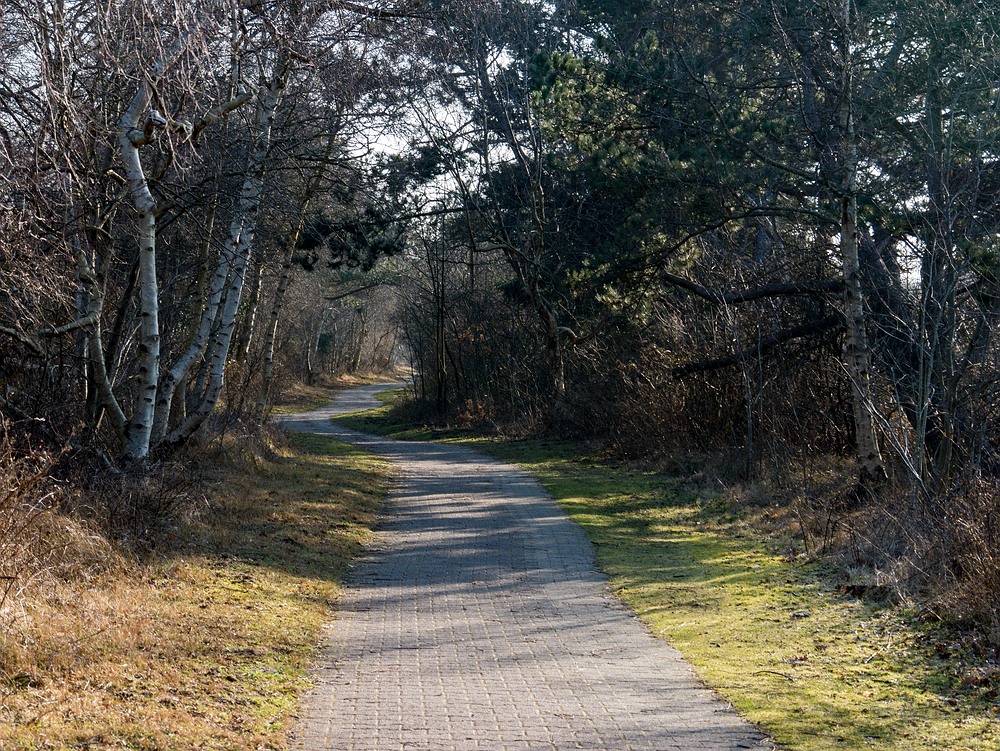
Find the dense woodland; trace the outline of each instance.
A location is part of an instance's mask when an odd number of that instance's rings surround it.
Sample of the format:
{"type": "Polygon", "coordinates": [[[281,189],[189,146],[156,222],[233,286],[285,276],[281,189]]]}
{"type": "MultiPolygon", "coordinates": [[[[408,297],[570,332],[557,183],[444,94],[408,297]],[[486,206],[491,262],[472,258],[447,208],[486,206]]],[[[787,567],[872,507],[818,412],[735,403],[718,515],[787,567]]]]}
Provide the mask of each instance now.
{"type": "Polygon", "coordinates": [[[598,0],[360,3],[318,0],[164,2],[12,0],[0,6],[0,401],[6,470],[0,535],[17,528],[23,500],[50,504],[58,495],[41,476],[86,486],[111,473],[147,474],[188,445],[227,430],[249,435],[260,429],[279,386],[332,373],[413,365],[416,395],[437,418],[508,431],[579,437],[630,460],[720,461],[732,477],[767,482],[807,509],[828,545],[836,525],[845,554],[904,593],[935,600],[938,610],[1000,628],[1000,45],[1000,8],[984,0],[777,0],[706,3],[598,0]]]}

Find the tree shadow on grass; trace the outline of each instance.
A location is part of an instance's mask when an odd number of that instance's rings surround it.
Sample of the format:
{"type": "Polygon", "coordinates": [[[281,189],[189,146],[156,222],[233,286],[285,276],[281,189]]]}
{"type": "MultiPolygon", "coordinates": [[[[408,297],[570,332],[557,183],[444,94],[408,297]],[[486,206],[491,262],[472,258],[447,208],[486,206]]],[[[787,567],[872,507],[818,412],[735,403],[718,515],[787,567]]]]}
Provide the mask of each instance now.
{"type": "Polygon", "coordinates": [[[783,740],[808,748],[931,748],[1000,747],[1000,729],[990,705],[959,685],[933,647],[946,636],[932,625],[916,622],[902,610],[839,595],[829,570],[816,562],[804,564],[769,549],[765,533],[752,531],[722,504],[700,499],[682,479],[657,476],[602,464],[543,460],[536,462],[547,486],[595,544],[599,566],[612,578],[612,586],[655,632],[678,645],[732,701],[783,740]]]}
{"type": "Polygon", "coordinates": [[[199,541],[210,553],[251,565],[272,568],[300,577],[339,582],[350,561],[370,538],[388,488],[389,476],[387,465],[362,449],[322,436],[306,433],[294,433],[289,439],[294,450],[293,456],[275,458],[266,468],[243,472],[231,471],[215,496],[214,512],[199,526],[199,541]]]}

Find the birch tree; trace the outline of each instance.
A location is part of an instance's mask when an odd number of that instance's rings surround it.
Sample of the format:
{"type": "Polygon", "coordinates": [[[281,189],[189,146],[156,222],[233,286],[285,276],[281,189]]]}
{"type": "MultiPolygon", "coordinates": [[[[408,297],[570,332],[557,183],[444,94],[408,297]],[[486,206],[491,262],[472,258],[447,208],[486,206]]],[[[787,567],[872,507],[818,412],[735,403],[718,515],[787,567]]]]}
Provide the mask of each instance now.
{"type": "Polygon", "coordinates": [[[206,358],[209,364],[207,386],[197,407],[166,437],[170,443],[183,441],[195,432],[214,410],[222,391],[226,367],[256,230],[256,221],[263,192],[266,163],[271,142],[273,122],[278,105],[287,85],[289,74],[289,57],[287,52],[280,52],[269,79],[256,104],[256,135],[244,168],[245,177],[241,189],[238,203],[229,227],[229,234],[216,276],[216,282],[225,278],[225,289],[217,291],[214,287],[210,304],[215,302],[215,334],[209,342],[206,358]]]}
{"type": "MultiPolygon", "coordinates": [[[[138,266],[140,327],[138,369],[138,393],[132,417],[127,431],[124,455],[131,460],[145,459],[162,430],[165,418],[157,419],[157,407],[167,412],[178,378],[178,368],[171,369],[165,395],[157,399],[160,386],[160,355],[161,333],[159,323],[160,296],[157,282],[156,221],[157,207],[140,155],[140,148],[151,143],[158,131],[170,130],[180,135],[182,141],[186,141],[248,101],[250,97],[241,90],[241,81],[234,82],[236,91],[232,99],[213,108],[196,123],[184,120],[168,120],[154,104],[157,84],[181,55],[197,41],[204,47],[214,34],[217,21],[207,11],[216,9],[210,6],[195,15],[170,48],[142,77],[139,87],[121,118],[119,142],[131,197],[137,213],[139,258],[138,266]]],[[[233,56],[243,55],[243,50],[233,49],[233,56]]]]}

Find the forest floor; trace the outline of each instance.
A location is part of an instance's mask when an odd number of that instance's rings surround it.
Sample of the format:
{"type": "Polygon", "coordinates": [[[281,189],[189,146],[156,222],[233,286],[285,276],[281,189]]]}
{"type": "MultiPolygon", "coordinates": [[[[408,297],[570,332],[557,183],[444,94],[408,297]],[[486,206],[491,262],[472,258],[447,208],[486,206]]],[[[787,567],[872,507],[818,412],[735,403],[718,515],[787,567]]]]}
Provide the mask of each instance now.
{"type": "MultiPolygon", "coordinates": [[[[316,656],[322,627],[331,618],[344,569],[369,537],[389,481],[389,465],[371,454],[324,437],[296,433],[266,450],[230,442],[207,447],[197,461],[202,470],[197,482],[205,501],[195,518],[167,533],[154,550],[141,558],[105,550],[114,563],[66,577],[42,570],[0,609],[0,747],[3,751],[46,749],[136,749],[189,751],[193,749],[284,749],[297,703],[310,684],[308,671],[316,656]]],[[[53,525],[79,526],[78,536],[97,536],[77,520],[51,513],[53,525]]]]}
{"type": "Polygon", "coordinates": [[[925,621],[915,606],[866,601],[850,595],[842,572],[823,560],[802,555],[800,544],[771,519],[783,511],[757,505],[747,508],[697,479],[611,463],[579,444],[547,440],[511,440],[473,435],[469,431],[420,428],[401,419],[387,407],[337,420],[356,430],[399,437],[460,443],[531,470],[594,543],[599,566],[609,575],[614,592],[659,636],[681,650],[703,680],[783,746],[794,751],[872,748],[903,751],[1000,749],[1000,664],[977,647],[969,634],[925,621]]]}

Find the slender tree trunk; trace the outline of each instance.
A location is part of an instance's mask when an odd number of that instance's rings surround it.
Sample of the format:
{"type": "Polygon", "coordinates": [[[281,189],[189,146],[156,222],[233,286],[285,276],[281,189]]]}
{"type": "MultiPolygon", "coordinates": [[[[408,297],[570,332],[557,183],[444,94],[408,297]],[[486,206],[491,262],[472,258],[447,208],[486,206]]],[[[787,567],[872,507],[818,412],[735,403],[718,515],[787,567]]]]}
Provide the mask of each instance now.
{"type": "Polygon", "coordinates": [[[210,4],[200,10],[195,22],[181,34],[174,45],[148,72],[119,121],[118,141],[130,195],[137,213],[139,308],[140,319],[137,392],[133,413],[128,427],[123,455],[134,462],[146,459],[150,450],[156,413],[160,363],[159,294],[156,272],[156,206],[141,160],[140,148],[153,140],[155,132],[167,126],[167,120],[152,108],[152,86],[177,58],[192,36],[200,31],[201,23],[214,4],[210,4]]]}
{"type": "Polygon", "coordinates": [[[246,301],[244,305],[245,315],[239,328],[239,334],[234,349],[234,359],[246,361],[250,354],[254,338],[254,330],[256,326],[257,310],[263,281],[264,263],[256,263],[253,272],[253,281],[246,301]]]}
{"type": "Polygon", "coordinates": [[[358,335],[352,361],[351,372],[357,372],[360,370],[362,355],[365,341],[367,337],[367,317],[363,308],[359,308],[357,312],[359,327],[358,335]]]}
{"type": "Polygon", "coordinates": [[[133,414],[128,426],[124,455],[131,460],[144,460],[149,452],[156,402],[160,362],[159,299],[156,272],[156,230],[155,203],[140,159],[140,147],[150,141],[157,122],[146,114],[151,98],[149,84],[143,82],[120,121],[119,143],[128,181],[129,191],[137,213],[139,265],[139,311],[140,315],[137,396],[133,414]],[[140,130],[140,119],[145,117],[145,122],[140,130]]]}
{"type": "Polygon", "coordinates": [[[276,65],[271,81],[259,100],[257,115],[257,135],[248,158],[245,177],[241,190],[239,203],[231,223],[226,251],[232,264],[232,272],[223,305],[219,312],[216,336],[210,346],[209,367],[206,389],[200,403],[179,426],[168,434],[167,441],[171,443],[181,442],[191,437],[214,410],[222,392],[226,367],[248,265],[253,247],[257,219],[263,190],[266,161],[271,143],[272,125],[279,102],[286,86],[289,72],[287,54],[283,53],[276,65]]]}
{"type": "Polygon", "coordinates": [[[921,312],[924,341],[920,378],[922,390],[918,404],[921,427],[918,437],[920,467],[924,477],[939,485],[950,474],[955,457],[955,415],[958,399],[955,354],[956,329],[957,325],[955,296],[958,280],[952,257],[954,242],[952,235],[952,210],[948,187],[948,172],[944,130],[944,105],[942,101],[942,74],[941,52],[935,42],[929,59],[925,102],[926,118],[927,152],[925,156],[929,205],[921,269],[921,312]]]}
{"type": "Polygon", "coordinates": [[[92,322],[88,327],[87,345],[88,367],[95,386],[100,407],[95,413],[92,429],[97,429],[102,409],[110,416],[112,426],[119,439],[124,439],[128,431],[128,420],[113,392],[112,382],[107,369],[102,333],[101,316],[103,311],[104,293],[93,267],[91,260],[80,247],[77,252],[78,256],[78,275],[81,288],[85,288],[86,308],[81,311],[83,318],[92,322]]]}
{"type": "Polygon", "coordinates": [[[311,197],[307,196],[301,205],[294,230],[287,240],[282,261],[281,274],[274,295],[270,311],[263,356],[262,384],[259,400],[256,406],[256,421],[259,426],[264,424],[273,380],[273,364],[280,319],[286,292],[290,282],[294,252],[299,243],[311,197]]]}
{"type": "Polygon", "coordinates": [[[447,397],[448,375],[445,339],[446,333],[445,327],[446,311],[445,286],[445,264],[443,254],[439,266],[439,270],[434,292],[436,297],[435,341],[436,397],[436,407],[438,416],[443,416],[447,409],[447,397]]]}
{"type": "Polygon", "coordinates": [[[857,455],[860,463],[862,484],[868,487],[884,479],[885,472],[878,445],[873,414],[874,406],[872,393],[868,344],[857,247],[857,199],[854,193],[843,197],[841,232],[841,255],[845,283],[844,302],[846,315],[845,360],[852,393],[852,405],[857,455]]]}
{"type": "Polygon", "coordinates": [[[555,313],[538,290],[537,280],[532,283],[530,290],[535,307],[544,328],[544,333],[549,361],[551,382],[554,396],[557,400],[564,400],[567,391],[565,371],[565,342],[555,313]]]}
{"type": "MultiPolygon", "coordinates": [[[[169,426],[175,395],[179,389],[183,393],[189,370],[203,353],[209,340],[212,327],[217,316],[226,282],[231,270],[225,254],[220,254],[203,303],[197,326],[190,336],[188,346],[182,355],[167,372],[160,387],[152,440],[156,443],[162,440],[169,426]]],[[[212,204],[207,223],[203,255],[207,260],[211,251],[217,207],[217,198],[212,204]]]]}
{"type": "MultiPolygon", "coordinates": [[[[306,359],[307,371],[307,382],[311,385],[314,381],[316,367],[322,335],[325,329],[326,320],[331,308],[324,308],[322,312],[316,328],[315,335],[311,337],[306,359]]],[[[338,368],[339,366],[339,356],[338,358],[338,368]]],[[[336,322],[335,324],[335,333],[336,331],[336,322]]],[[[336,333],[334,339],[336,342],[336,333]]]]}
{"type": "Polygon", "coordinates": [[[843,34],[842,47],[844,58],[843,89],[844,103],[841,110],[842,164],[840,250],[844,279],[844,300],[846,324],[845,351],[845,362],[852,393],[852,408],[855,432],[856,450],[860,466],[862,488],[874,488],[885,478],[885,472],[875,432],[874,403],[871,381],[869,349],[866,330],[866,317],[860,268],[858,230],[857,179],[859,157],[854,117],[852,62],[850,54],[851,0],[844,0],[843,34]]]}

